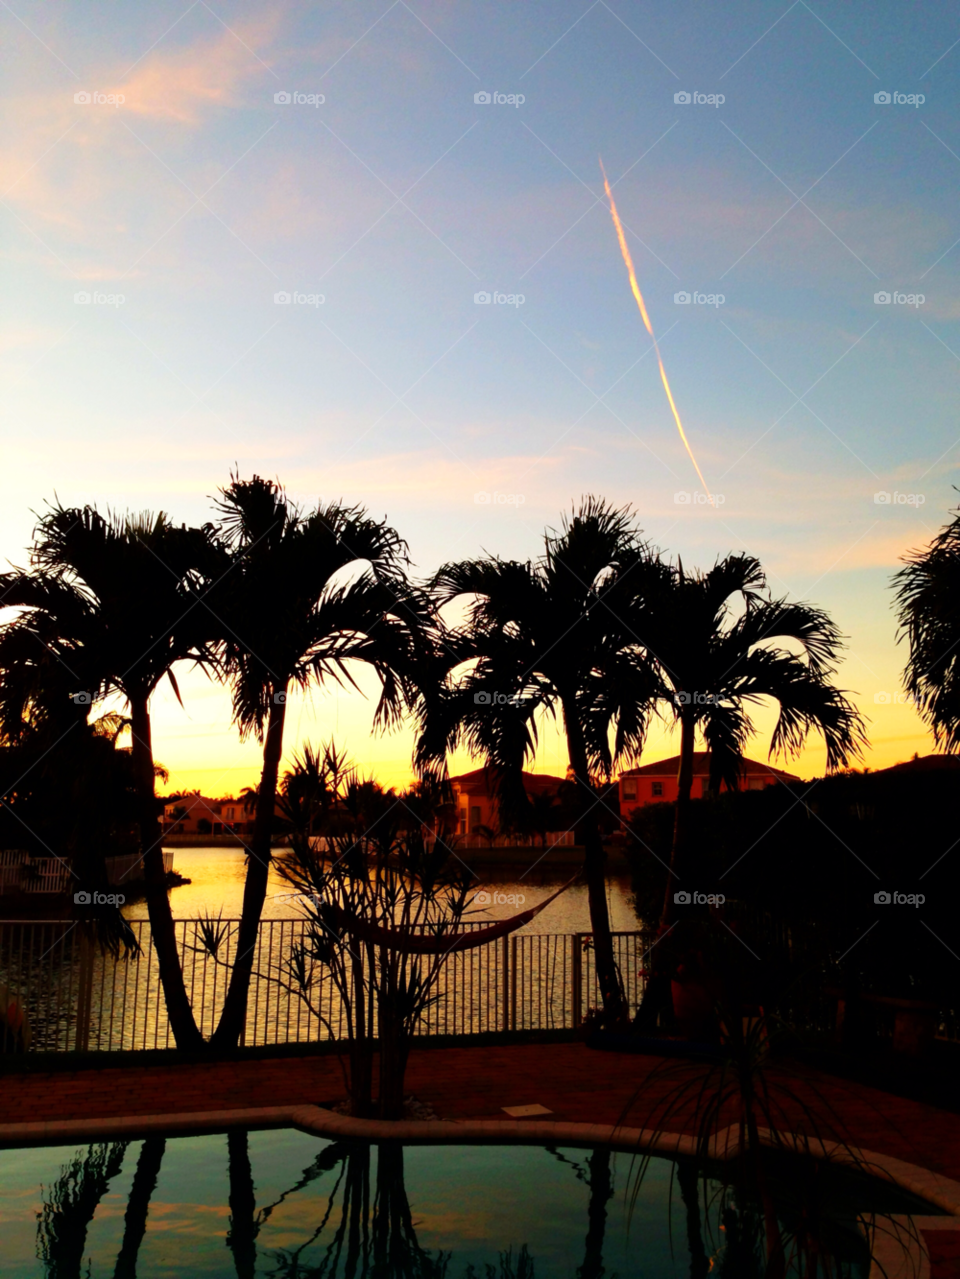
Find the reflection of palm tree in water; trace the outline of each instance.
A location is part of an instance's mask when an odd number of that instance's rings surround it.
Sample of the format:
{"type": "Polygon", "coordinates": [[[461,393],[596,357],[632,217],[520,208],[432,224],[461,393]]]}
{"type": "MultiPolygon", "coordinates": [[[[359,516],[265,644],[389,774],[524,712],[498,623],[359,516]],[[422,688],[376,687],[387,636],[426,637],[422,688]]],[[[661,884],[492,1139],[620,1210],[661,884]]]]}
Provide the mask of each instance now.
{"type": "Polygon", "coordinates": [[[114,1273],[114,1279],[136,1279],[137,1256],[145,1233],[150,1200],[155,1189],[166,1143],[162,1136],[144,1139],[129,1196],[125,1217],[124,1234],[114,1273]]]}
{"type": "Polygon", "coordinates": [[[37,1234],[38,1257],[45,1264],[47,1279],[80,1279],[88,1227],[111,1180],[119,1174],[128,1142],[92,1144],[83,1157],[79,1154],[62,1169],[60,1176],[50,1189],[39,1216],[37,1234]]]}

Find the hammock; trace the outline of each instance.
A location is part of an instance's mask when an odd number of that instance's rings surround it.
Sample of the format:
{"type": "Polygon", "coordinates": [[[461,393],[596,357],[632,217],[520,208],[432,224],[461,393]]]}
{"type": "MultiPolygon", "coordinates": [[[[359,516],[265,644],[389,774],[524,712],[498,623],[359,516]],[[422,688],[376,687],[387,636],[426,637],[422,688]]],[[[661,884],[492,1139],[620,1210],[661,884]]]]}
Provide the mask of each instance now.
{"type": "Polygon", "coordinates": [[[404,954],[446,954],[475,948],[512,933],[533,919],[580,878],[579,873],[548,898],[536,906],[517,915],[477,931],[431,935],[418,935],[386,928],[370,923],[350,914],[334,903],[325,903],[322,908],[322,921],[363,941],[370,942],[404,954]]]}

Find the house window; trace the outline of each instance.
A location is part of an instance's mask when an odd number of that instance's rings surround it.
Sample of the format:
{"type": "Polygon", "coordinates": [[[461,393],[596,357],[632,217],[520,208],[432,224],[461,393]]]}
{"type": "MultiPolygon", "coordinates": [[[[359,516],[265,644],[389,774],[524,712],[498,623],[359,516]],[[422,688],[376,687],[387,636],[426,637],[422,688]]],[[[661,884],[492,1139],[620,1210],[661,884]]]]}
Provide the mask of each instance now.
{"type": "Polygon", "coordinates": [[[652,795],[655,797],[663,797],[663,783],[660,781],[652,781],[652,795]]]}
{"type": "Polygon", "coordinates": [[[635,800],[637,795],[637,784],[636,779],[625,779],[623,783],[623,796],[625,800],[635,800]]]}
{"type": "Polygon", "coordinates": [[[470,829],[473,830],[481,824],[481,811],[480,806],[471,806],[470,811],[470,829]]]}
{"type": "Polygon", "coordinates": [[[765,777],[750,777],[748,780],[748,790],[757,790],[764,789],[767,783],[765,777]]]}

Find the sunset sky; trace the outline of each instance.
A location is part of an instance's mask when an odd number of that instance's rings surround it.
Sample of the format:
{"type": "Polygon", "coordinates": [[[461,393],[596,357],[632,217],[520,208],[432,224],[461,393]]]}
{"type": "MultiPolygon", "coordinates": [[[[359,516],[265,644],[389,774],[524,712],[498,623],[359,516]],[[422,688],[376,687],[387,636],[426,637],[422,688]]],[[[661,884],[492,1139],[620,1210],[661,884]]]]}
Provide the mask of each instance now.
{"type": "MultiPolygon", "coordinates": [[[[906,650],[897,643],[890,580],[904,552],[927,543],[957,504],[960,364],[960,15],[955,5],[882,0],[641,4],[632,0],[282,4],[42,4],[2,6],[4,107],[0,146],[5,280],[0,352],[5,401],[0,498],[0,555],[19,566],[45,501],[167,511],[176,521],[203,522],[231,469],[279,478],[298,502],[344,497],[390,519],[408,541],[418,574],[485,550],[520,559],[538,553],[543,531],[586,492],[633,505],[650,541],[702,568],[732,550],[759,556],[775,592],[820,603],[850,638],[840,677],[870,719],[869,765],[881,767],[933,746],[911,707],[896,702],[906,650]],[[672,418],[602,194],[603,158],[680,415],[716,507],[708,506],[672,418]]],[[[154,752],[171,770],[170,788],[225,794],[257,780],[259,747],[237,741],[224,689],[184,672],[184,710],[165,687],[154,700],[154,752]]],[[[362,767],[394,785],[410,778],[410,734],[370,738],[373,701],[331,689],[293,706],[287,748],[336,735],[362,767]]],[[[536,767],[562,774],[566,755],[548,726],[536,767]]],[[[823,771],[823,749],[816,740],[789,768],[807,777],[823,771]]],[[[667,727],[653,733],[644,763],[674,752],[667,727]]],[[[772,717],[764,712],[751,754],[765,759],[772,717]]]]}

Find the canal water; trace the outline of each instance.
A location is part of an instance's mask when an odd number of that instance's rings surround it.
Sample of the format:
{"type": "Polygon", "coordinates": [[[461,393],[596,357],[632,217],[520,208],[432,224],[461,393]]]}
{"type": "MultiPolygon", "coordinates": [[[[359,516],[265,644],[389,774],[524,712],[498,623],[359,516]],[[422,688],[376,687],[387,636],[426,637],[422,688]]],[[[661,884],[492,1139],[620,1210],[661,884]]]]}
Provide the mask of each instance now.
{"type": "MultiPolygon", "coordinates": [[[[241,912],[247,853],[241,848],[175,848],[174,869],[192,882],[170,890],[173,915],[179,919],[221,914],[223,918],[238,918],[241,912]]],[[[542,902],[575,874],[576,866],[534,867],[526,872],[522,866],[485,865],[478,863],[470,868],[476,876],[474,887],[478,895],[469,915],[471,922],[492,921],[511,916],[542,902]]],[[[586,886],[578,883],[567,890],[523,931],[542,934],[583,932],[591,930],[586,886]]],[[[629,876],[625,872],[607,876],[607,895],[612,927],[616,931],[635,931],[639,926],[633,907],[629,876]]],[[[289,886],[272,865],[263,915],[265,919],[301,918],[303,913],[289,886]]],[[[131,919],[147,919],[146,903],[141,901],[125,907],[124,914],[131,919]]],[[[539,854],[533,850],[532,862],[539,854]]]]}

